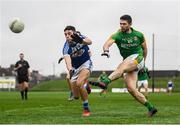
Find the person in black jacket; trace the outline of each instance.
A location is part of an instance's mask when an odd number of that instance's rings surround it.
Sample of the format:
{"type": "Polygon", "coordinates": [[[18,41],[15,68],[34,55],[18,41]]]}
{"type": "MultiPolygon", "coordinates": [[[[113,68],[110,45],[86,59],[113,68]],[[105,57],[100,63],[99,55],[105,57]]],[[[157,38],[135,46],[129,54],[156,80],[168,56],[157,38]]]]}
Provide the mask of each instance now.
{"type": "Polygon", "coordinates": [[[28,98],[28,90],[29,86],[28,83],[30,75],[30,72],[29,67],[30,69],[29,63],[25,60],[24,59],[24,54],[22,53],[20,53],[19,58],[20,56],[20,60],[16,62],[15,67],[15,71],[17,72],[17,76],[18,86],[19,87],[22,99],[23,101],[24,99],[27,100],[28,98]]]}

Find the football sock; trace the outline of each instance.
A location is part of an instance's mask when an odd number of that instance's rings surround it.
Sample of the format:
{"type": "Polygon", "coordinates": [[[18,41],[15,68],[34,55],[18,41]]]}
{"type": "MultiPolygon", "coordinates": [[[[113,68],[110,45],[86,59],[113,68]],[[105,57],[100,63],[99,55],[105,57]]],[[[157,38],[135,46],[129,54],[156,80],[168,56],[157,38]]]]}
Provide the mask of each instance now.
{"type": "Polygon", "coordinates": [[[70,98],[73,97],[73,93],[74,92],[70,91],[70,95],[69,96],[70,98]]]}
{"type": "Polygon", "coordinates": [[[20,91],[22,100],[24,100],[24,91],[20,91]]]}
{"type": "Polygon", "coordinates": [[[105,83],[108,85],[110,82],[111,84],[111,78],[110,80],[107,76],[106,78],[101,81],[105,83]]]}
{"type": "Polygon", "coordinates": [[[26,101],[28,99],[27,92],[28,94],[28,89],[26,87],[25,92],[25,97],[26,101]]]}
{"type": "Polygon", "coordinates": [[[147,101],[148,102],[144,102],[146,103],[144,104],[147,108],[149,111],[155,107],[151,104],[151,103],[147,101]]]}
{"type": "Polygon", "coordinates": [[[107,89],[107,87],[104,83],[103,85],[102,82],[97,82],[89,81],[89,85],[90,84],[94,86],[97,86],[103,89],[107,89]]]}
{"type": "Polygon", "coordinates": [[[88,81],[90,82],[88,83],[94,86],[99,86],[99,82],[88,81]]]}
{"type": "Polygon", "coordinates": [[[88,100],[87,100],[83,102],[83,109],[85,110],[89,110],[89,107],[88,100]]]}

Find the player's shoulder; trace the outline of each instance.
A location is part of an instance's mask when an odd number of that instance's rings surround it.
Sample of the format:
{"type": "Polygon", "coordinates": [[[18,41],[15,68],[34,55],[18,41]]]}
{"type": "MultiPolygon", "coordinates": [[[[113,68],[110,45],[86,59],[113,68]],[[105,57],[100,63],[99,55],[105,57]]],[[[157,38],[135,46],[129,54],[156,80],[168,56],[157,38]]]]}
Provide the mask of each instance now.
{"type": "Polygon", "coordinates": [[[113,35],[118,35],[122,33],[120,29],[116,30],[116,31],[111,34],[113,35]]]}
{"type": "Polygon", "coordinates": [[[15,63],[17,64],[21,64],[22,62],[23,61],[19,60],[15,63]]]}
{"type": "Polygon", "coordinates": [[[26,63],[28,63],[28,61],[26,60],[23,61],[26,63]]]}
{"type": "Polygon", "coordinates": [[[118,29],[118,30],[111,34],[111,38],[115,40],[119,38],[120,36],[121,38],[122,33],[120,29],[118,29]]]}
{"type": "Polygon", "coordinates": [[[134,34],[136,34],[136,35],[141,37],[145,35],[141,32],[137,30],[132,28],[134,34]]]}
{"type": "Polygon", "coordinates": [[[63,52],[63,55],[67,54],[70,48],[70,47],[67,41],[65,41],[62,52],[63,52]]]}
{"type": "Polygon", "coordinates": [[[69,45],[67,41],[65,41],[64,44],[63,49],[68,49],[69,47],[69,45]]]}
{"type": "Polygon", "coordinates": [[[20,63],[20,60],[19,60],[15,63],[20,63]]]}

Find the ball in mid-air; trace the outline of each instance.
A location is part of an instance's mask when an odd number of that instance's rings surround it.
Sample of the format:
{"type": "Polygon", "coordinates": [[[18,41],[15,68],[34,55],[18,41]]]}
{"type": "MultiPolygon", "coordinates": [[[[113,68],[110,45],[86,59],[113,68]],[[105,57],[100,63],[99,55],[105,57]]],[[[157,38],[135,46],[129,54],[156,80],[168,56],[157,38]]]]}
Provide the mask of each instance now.
{"type": "Polygon", "coordinates": [[[24,29],[24,23],[18,18],[16,18],[12,20],[9,25],[10,30],[15,33],[19,33],[23,31],[24,29]]]}

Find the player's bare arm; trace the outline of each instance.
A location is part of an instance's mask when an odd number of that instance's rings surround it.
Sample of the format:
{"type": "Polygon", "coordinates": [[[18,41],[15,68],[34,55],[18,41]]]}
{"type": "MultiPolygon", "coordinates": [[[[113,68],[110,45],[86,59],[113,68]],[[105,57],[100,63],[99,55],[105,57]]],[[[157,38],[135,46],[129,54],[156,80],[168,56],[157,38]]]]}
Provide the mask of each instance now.
{"type": "Polygon", "coordinates": [[[103,51],[105,51],[109,50],[109,49],[114,42],[115,44],[115,40],[112,39],[112,34],[105,43],[103,47],[103,51]]]}
{"type": "Polygon", "coordinates": [[[83,38],[83,44],[87,45],[91,45],[92,43],[92,42],[89,38],[85,38],[84,40],[83,38]]]}
{"type": "Polygon", "coordinates": [[[68,71],[72,70],[72,68],[71,59],[69,55],[65,55],[67,56],[64,56],[65,61],[67,69],[68,69],[68,71]]]}
{"type": "Polygon", "coordinates": [[[142,44],[143,52],[144,60],[146,60],[147,54],[147,47],[146,40],[144,40],[144,42],[142,44]]]}
{"type": "Polygon", "coordinates": [[[115,40],[112,39],[112,34],[108,39],[103,46],[103,54],[102,52],[101,56],[107,56],[109,58],[110,57],[109,53],[109,49],[114,42],[115,44],[115,40]]]}

